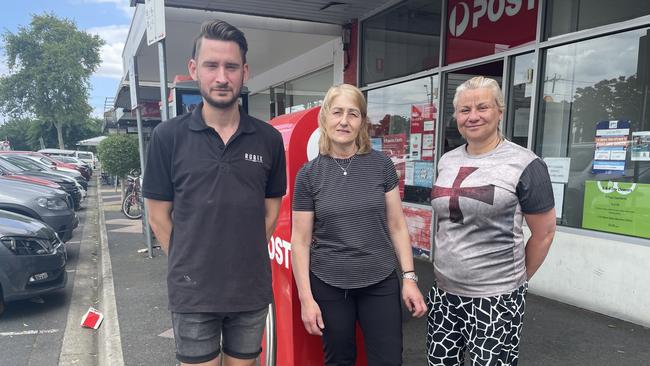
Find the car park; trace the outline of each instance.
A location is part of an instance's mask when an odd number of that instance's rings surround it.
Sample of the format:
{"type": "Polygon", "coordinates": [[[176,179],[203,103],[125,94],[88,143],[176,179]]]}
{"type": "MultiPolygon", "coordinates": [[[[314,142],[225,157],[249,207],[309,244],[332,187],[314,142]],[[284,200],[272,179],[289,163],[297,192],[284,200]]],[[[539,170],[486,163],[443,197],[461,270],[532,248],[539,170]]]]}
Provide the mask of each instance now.
{"type": "Polygon", "coordinates": [[[81,208],[81,202],[83,198],[82,193],[78,184],[74,179],[58,174],[45,171],[33,170],[27,165],[23,164],[19,161],[12,162],[11,159],[0,155],[0,172],[10,175],[16,175],[39,178],[52,182],[56,184],[73,198],[74,205],[74,209],[77,210],[81,208]]]}
{"type": "Polygon", "coordinates": [[[44,169],[65,175],[73,178],[82,186],[84,190],[87,190],[88,185],[88,181],[82,176],[80,172],[75,169],[66,168],[62,166],[55,166],[50,162],[51,158],[40,154],[34,155],[29,152],[8,152],[0,152],[0,156],[7,157],[12,163],[16,159],[20,159],[26,163],[31,165],[36,164],[41,168],[38,169],[44,169]]]}
{"type": "Polygon", "coordinates": [[[57,161],[72,164],[74,164],[80,172],[85,179],[90,179],[92,172],[92,168],[86,163],[74,157],[66,156],[52,155],[50,157],[57,161]]]}
{"type": "Polygon", "coordinates": [[[64,242],[69,240],[72,236],[73,230],[78,226],[79,220],[73,209],[74,205],[71,197],[63,190],[48,187],[10,179],[0,176],[0,209],[24,215],[44,222],[53,228],[64,242]]]}
{"type": "Polygon", "coordinates": [[[33,297],[63,289],[67,281],[67,275],[65,270],[67,259],[66,248],[52,227],[38,220],[0,209],[0,315],[4,310],[4,303],[33,297]]]}

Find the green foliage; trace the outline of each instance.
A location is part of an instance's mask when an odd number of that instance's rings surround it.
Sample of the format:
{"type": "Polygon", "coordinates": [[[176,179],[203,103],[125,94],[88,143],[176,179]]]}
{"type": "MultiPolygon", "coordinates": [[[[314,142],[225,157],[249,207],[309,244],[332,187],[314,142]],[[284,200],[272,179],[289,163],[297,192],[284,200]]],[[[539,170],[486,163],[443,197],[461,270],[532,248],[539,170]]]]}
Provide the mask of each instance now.
{"type": "Polygon", "coordinates": [[[138,148],[138,142],[137,137],[131,135],[121,134],[110,135],[97,146],[98,156],[102,166],[102,169],[112,175],[122,177],[126,176],[131,169],[140,169],[139,153],[138,148]]]}
{"type": "MultiPolygon", "coordinates": [[[[63,130],[75,128],[75,121],[87,121],[92,109],[88,102],[89,78],[100,64],[99,49],[105,42],[97,36],[78,30],[76,24],[69,20],[57,18],[54,14],[34,15],[29,27],[20,27],[17,33],[6,32],[2,35],[9,74],[0,78],[0,112],[10,118],[37,121],[55,128],[57,145],[61,148],[65,147],[64,136],[70,138],[63,130]]],[[[74,145],[75,141],[68,140],[68,145],[74,145]]]]}
{"type": "MultiPolygon", "coordinates": [[[[0,140],[8,139],[11,143],[14,150],[37,150],[41,148],[39,138],[43,137],[45,147],[50,148],[58,147],[57,132],[52,124],[33,119],[18,118],[16,119],[11,119],[0,125],[0,140]]],[[[101,135],[102,119],[91,118],[84,121],[72,121],[64,132],[65,148],[73,150],[77,149],[76,142],[101,135]]]]}

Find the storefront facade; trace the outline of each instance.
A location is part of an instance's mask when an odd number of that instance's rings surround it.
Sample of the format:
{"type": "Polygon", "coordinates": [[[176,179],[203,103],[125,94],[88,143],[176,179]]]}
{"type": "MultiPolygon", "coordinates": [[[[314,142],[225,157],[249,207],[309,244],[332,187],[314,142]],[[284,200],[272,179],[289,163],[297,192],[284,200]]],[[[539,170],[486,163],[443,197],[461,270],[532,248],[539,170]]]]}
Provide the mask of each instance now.
{"type": "MultiPolygon", "coordinates": [[[[268,45],[272,38],[295,44],[296,30],[317,36],[317,45],[258,69],[247,83],[249,113],[264,120],[319,105],[328,87],[341,82],[356,83],[367,96],[373,146],[391,156],[400,174],[400,191],[416,258],[431,261],[436,217],[429,203],[439,157],[465,142],[456,129],[452,101],[456,86],[475,75],[484,75],[499,81],[507,101],[501,128],[506,138],[537,153],[548,164],[555,191],[558,231],[546,262],[530,284],[531,292],[650,327],[650,201],[650,2],[643,0],[392,0],[377,1],[351,0],[340,2],[316,1],[298,6],[295,1],[280,0],[262,9],[259,1],[211,1],[195,7],[192,1],[166,0],[170,40],[181,39],[169,57],[169,76],[184,72],[187,43],[203,19],[218,17],[210,12],[185,14],[183,8],[226,12],[218,15],[248,31],[247,35],[264,41],[249,49],[262,52],[250,60],[265,60],[276,56],[268,45]],[[169,20],[183,17],[181,25],[169,25],[169,20]],[[293,23],[267,20],[282,18],[301,21],[293,23]],[[244,17],[240,14],[268,17],[264,20],[244,17]],[[254,36],[261,30],[265,38],[254,36]]],[[[148,56],[155,53],[142,47],[142,20],[137,8],[125,53],[125,66],[130,55],[148,56]]],[[[148,62],[142,61],[141,80],[155,81],[157,75],[145,78],[147,70],[155,70],[155,57],[148,62]]],[[[142,6],[143,0],[132,0],[132,5],[142,6]]]]}
{"type": "Polygon", "coordinates": [[[465,143],[456,128],[452,103],[455,87],[477,74],[494,78],[500,83],[506,97],[506,108],[500,129],[508,139],[535,152],[546,161],[553,180],[556,203],[558,231],[551,251],[543,267],[531,283],[532,292],[595,311],[649,326],[650,317],[650,212],[650,3],[643,0],[616,1],[594,0],[486,0],[478,1],[456,0],[440,1],[406,0],[358,20],[359,35],[357,80],[368,99],[373,145],[392,157],[401,176],[400,187],[416,256],[430,261],[436,224],[429,202],[439,156],[465,143]]]}

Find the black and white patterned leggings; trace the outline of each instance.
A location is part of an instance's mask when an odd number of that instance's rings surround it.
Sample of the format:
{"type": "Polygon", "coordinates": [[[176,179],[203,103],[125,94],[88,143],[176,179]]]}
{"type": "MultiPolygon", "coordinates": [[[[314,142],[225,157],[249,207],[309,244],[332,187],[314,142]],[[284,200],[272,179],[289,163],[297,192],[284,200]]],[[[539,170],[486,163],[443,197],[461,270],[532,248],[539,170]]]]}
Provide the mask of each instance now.
{"type": "Polygon", "coordinates": [[[434,286],[430,291],[427,300],[429,310],[428,319],[427,349],[429,366],[464,366],[465,350],[469,351],[472,366],[516,366],[518,362],[518,353],[525,306],[525,296],[528,287],[526,283],[511,293],[485,298],[474,298],[454,295],[446,292],[434,286]]]}

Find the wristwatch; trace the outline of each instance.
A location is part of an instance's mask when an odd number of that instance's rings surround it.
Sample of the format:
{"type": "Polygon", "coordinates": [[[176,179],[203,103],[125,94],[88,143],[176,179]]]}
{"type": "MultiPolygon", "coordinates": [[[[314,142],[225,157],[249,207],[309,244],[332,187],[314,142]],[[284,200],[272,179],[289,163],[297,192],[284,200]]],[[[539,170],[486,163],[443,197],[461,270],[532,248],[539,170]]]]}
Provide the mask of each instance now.
{"type": "Polygon", "coordinates": [[[417,283],[418,281],[418,277],[415,272],[411,271],[407,272],[403,272],[402,275],[402,279],[406,279],[411,280],[417,283]]]}

